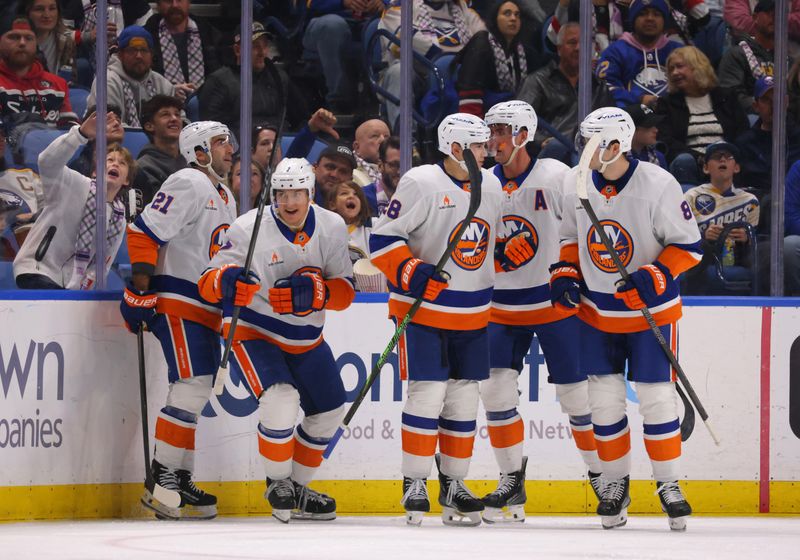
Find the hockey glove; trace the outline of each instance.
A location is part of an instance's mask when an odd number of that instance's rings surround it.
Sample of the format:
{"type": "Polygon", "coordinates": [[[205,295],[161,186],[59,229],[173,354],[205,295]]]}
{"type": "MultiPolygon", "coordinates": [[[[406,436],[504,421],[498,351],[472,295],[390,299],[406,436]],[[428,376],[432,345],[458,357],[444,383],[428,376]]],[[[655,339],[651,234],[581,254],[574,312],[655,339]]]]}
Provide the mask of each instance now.
{"type": "Polygon", "coordinates": [[[551,274],[550,285],[550,297],[552,305],[558,310],[568,315],[573,315],[577,313],[580,302],[580,282],[581,278],[580,273],[576,265],[572,263],[564,261],[560,261],[548,267],[551,274]]]}
{"type": "Polygon", "coordinates": [[[658,299],[674,282],[671,273],[664,265],[656,261],[655,263],[643,266],[631,274],[629,280],[618,287],[615,298],[620,299],[631,309],[637,310],[656,305],[658,299]]]}
{"type": "Polygon", "coordinates": [[[212,294],[205,296],[215,303],[221,301],[224,308],[234,306],[243,307],[250,304],[254,296],[260,289],[260,279],[251,270],[246,277],[243,268],[232,264],[228,264],[219,269],[210,272],[211,290],[212,294]]]}
{"type": "Polygon", "coordinates": [[[157,296],[155,292],[149,290],[145,291],[137,290],[129,280],[123,293],[123,298],[120,304],[120,311],[125,323],[127,329],[133,333],[137,333],[143,325],[147,325],[156,315],[156,310],[157,296]]]}
{"type": "Polygon", "coordinates": [[[302,315],[323,309],[329,298],[329,292],[324,279],[320,274],[313,272],[306,272],[301,274],[278,280],[273,288],[269,290],[269,302],[275,312],[281,314],[289,314],[302,315]]]}
{"type": "Polygon", "coordinates": [[[502,243],[498,243],[497,247],[502,251],[496,256],[501,269],[505,271],[511,271],[523,266],[531,261],[535,255],[536,249],[529,232],[525,231],[521,231],[506,240],[502,243]]]}
{"type": "Polygon", "coordinates": [[[398,284],[401,289],[407,292],[414,298],[421,298],[427,301],[433,301],[437,298],[441,291],[447,288],[448,284],[448,279],[444,274],[435,272],[435,266],[427,263],[417,258],[410,258],[403,262],[399,270],[399,280],[398,284]]]}

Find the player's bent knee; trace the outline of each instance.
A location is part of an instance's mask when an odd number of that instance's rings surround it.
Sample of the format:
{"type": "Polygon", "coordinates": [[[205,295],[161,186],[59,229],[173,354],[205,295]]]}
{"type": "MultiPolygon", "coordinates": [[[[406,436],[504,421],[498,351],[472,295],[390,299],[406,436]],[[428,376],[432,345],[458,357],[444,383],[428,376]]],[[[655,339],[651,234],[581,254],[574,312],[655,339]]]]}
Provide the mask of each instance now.
{"type": "Polygon", "coordinates": [[[259,415],[261,424],[268,429],[285,429],[293,426],[297,418],[300,402],[300,396],[296,388],[289,384],[283,383],[278,383],[267,388],[261,396],[259,400],[259,415]]]}
{"type": "Polygon", "coordinates": [[[570,416],[585,416],[591,412],[589,398],[588,381],[581,381],[577,383],[565,384],[555,384],[556,394],[559,400],[562,411],[570,416]]]}
{"type": "Polygon", "coordinates": [[[477,414],[479,397],[479,389],[477,381],[469,380],[449,380],[447,383],[447,388],[444,400],[441,416],[448,419],[457,420],[474,420],[477,414]]]}
{"type": "Polygon", "coordinates": [[[516,370],[504,368],[491,368],[489,378],[480,382],[480,394],[485,410],[489,412],[505,411],[515,408],[519,405],[519,394],[518,381],[519,375],[516,370]]]}
{"type": "Polygon", "coordinates": [[[609,375],[589,375],[589,398],[592,414],[593,423],[604,425],[612,424],[619,421],[625,414],[626,406],[626,389],[625,380],[622,374],[613,374],[609,375]]]}
{"type": "Polygon", "coordinates": [[[344,415],[345,407],[342,405],[335,409],[328,411],[308,416],[302,422],[303,429],[310,437],[326,438],[331,436],[339,426],[344,415]]]}
{"type": "Polygon", "coordinates": [[[672,420],[678,416],[678,399],[674,384],[673,382],[650,383],[637,382],[635,386],[639,402],[639,409],[645,423],[652,424],[658,424],[672,420]]]}
{"type": "Polygon", "coordinates": [[[423,417],[432,418],[438,417],[441,410],[445,395],[447,383],[443,381],[410,381],[408,385],[406,403],[404,408],[404,412],[423,417]]]}
{"type": "Polygon", "coordinates": [[[212,383],[212,376],[199,376],[185,379],[180,379],[170,384],[166,402],[167,406],[178,408],[199,416],[209,399],[211,393],[212,383]]]}

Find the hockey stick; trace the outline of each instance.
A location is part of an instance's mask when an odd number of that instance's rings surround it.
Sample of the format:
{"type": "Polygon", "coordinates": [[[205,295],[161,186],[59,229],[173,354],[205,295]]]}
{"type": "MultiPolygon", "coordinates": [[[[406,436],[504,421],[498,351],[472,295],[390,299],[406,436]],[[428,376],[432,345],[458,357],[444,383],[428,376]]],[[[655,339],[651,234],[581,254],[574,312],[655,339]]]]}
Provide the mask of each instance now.
{"type": "Polygon", "coordinates": [[[145,483],[148,488],[153,487],[149,443],[149,424],[148,419],[147,388],[145,362],[144,341],[144,325],[141,325],[137,332],[137,341],[139,373],[139,383],[141,414],[142,433],[145,468],[145,483]]]}
{"type": "MultiPolygon", "coordinates": [[[[323,458],[329,458],[342,435],[379,375],[383,367],[412,319],[420,307],[423,301],[422,296],[415,300],[407,313],[397,326],[393,335],[383,352],[375,363],[366,381],[347,412],[341,424],[331,439],[323,454],[323,458]]],[[[470,200],[467,213],[450,241],[435,267],[435,273],[441,273],[477,211],[481,201],[481,186],[482,176],[476,160],[471,151],[467,149],[463,153],[470,180],[470,200]]]]}
{"type": "MultiPolygon", "coordinates": [[[[601,137],[596,134],[587,143],[579,161],[577,176],[577,195],[593,226],[615,265],[624,282],[629,282],[630,276],[628,272],[598,219],[588,199],[587,185],[590,178],[590,162],[600,143],[601,137]]],[[[716,445],[720,446],[720,440],[711,426],[709,417],[692,386],[665,339],[648,308],[644,307],[641,312],[671,365],[677,374],[678,379],[683,386],[689,398],[699,414],[716,445]]],[[[676,384],[679,395],[681,392],[680,387],[676,384]]],[[[687,407],[687,414],[689,414],[691,407],[687,407]]],[[[683,435],[683,426],[681,430],[683,435]]]]}
{"type": "MultiPolygon", "coordinates": [[[[287,101],[280,76],[274,63],[267,58],[266,61],[270,76],[279,93],[282,110],[278,129],[264,178],[264,185],[259,194],[256,218],[254,223],[244,267],[244,278],[250,273],[256,243],[266,202],[277,151],[283,132],[286,117],[287,101]]],[[[225,342],[225,347],[216,376],[213,391],[218,396],[222,395],[225,384],[229,376],[228,365],[235,332],[240,312],[240,306],[235,306],[232,312],[228,335],[225,342]]]]}

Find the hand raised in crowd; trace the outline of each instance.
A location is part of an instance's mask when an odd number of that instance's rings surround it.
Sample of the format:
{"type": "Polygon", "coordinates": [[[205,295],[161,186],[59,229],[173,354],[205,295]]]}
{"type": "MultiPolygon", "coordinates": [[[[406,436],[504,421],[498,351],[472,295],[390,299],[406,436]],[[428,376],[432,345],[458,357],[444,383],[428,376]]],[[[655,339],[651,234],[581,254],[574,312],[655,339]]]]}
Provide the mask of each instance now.
{"type": "Polygon", "coordinates": [[[194,83],[189,82],[187,83],[182,83],[174,85],[174,96],[181,101],[184,101],[195,92],[196,88],[194,83]]]}
{"type": "MultiPolygon", "coordinates": [[[[90,116],[86,118],[80,126],[79,130],[82,135],[88,139],[93,140],[96,138],[97,130],[97,116],[95,111],[90,116]]],[[[108,112],[106,118],[106,132],[107,136],[121,136],[121,131],[119,130],[122,126],[118,116],[112,112],[108,112]]]]}
{"type": "Polygon", "coordinates": [[[339,134],[334,127],[337,121],[337,119],[332,112],[323,108],[320,108],[312,115],[308,121],[308,125],[310,130],[315,133],[323,132],[338,140],[340,138],[339,134]]]}

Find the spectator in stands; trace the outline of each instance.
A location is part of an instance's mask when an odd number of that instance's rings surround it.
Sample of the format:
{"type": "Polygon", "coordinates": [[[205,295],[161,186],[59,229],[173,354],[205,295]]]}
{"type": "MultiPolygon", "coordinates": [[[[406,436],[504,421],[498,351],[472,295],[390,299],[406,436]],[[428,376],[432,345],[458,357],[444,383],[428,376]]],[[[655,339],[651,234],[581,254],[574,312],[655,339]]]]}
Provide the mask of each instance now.
{"type": "Polygon", "coordinates": [[[62,19],[60,6],[56,0],[25,0],[21,7],[25,15],[30,21],[37,38],[37,44],[40,57],[46,70],[54,74],[70,76],[74,81],[75,73],[76,33],[66,27],[62,19]]]}
{"type": "Polygon", "coordinates": [[[43,66],[36,58],[37,41],[29,21],[25,18],[15,18],[8,29],[0,29],[0,115],[8,127],[25,122],[42,122],[52,127],[70,125],[78,120],[70,105],[68,87],[65,80],[44,70],[43,66]]]}
{"type": "Polygon", "coordinates": [[[459,100],[459,111],[476,115],[483,118],[486,107],[492,107],[495,103],[511,99],[527,75],[538,55],[531,50],[526,50],[523,40],[532,34],[534,24],[533,15],[528,8],[528,4],[519,0],[496,0],[491,6],[485,19],[487,30],[475,33],[459,55],[460,68],[456,84],[459,100]]]}
{"type": "MultiPolygon", "coordinates": [[[[432,60],[443,54],[454,54],[462,50],[476,32],[487,30],[485,25],[476,12],[469,8],[466,0],[411,0],[413,4],[413,21],[412,25],[414,32],[412,43],[414,51],[432,60]]],[[[385,56],[389,65],[381,79],[381,85],[389,92],[399,98],[400,82],[399,48],[391,46],[385,56]]],[[[400,37],[400,2],[394,2],[384,13],[379,26],[400,37]]],[[[415,99],[421,98],[427,87],[427,77],[421,69],[415,68],[414,89],[415,99]]],[[[395,127],[399,113],[399,107],[389,102],[386,107],[390,126],[395,127]]]]}
{"type": "Polygon", "coordinates": [[[648,106],[641,104],[634,104],[624,108],[630,114],[636,128],[633,136],[631,154],[633,158],[655,164],[665,169],[668,167],[664,153],[659,148],[657,140],[659,126],[663,120],[663,116],[657,114],[648,106]]]}
{"type": "Polygon", "coordinates": [[[756,80],[762,76],[771,76],[773,72],[774,50],[774,0],[759,0],[753,9],[753,24],[752,37],[745,37],[728,49],[723,56],[718,69],[720,86],[732,89],[737,95],[738,101],[743,110],[748,111],[752,110],[754,88],[756,80]]]}
{"type": "Polygon", "coordinates": [[[364,187],[364,193],[370,209],[371,215],[376,217],[384,214],[395,191],[400,178],[400,141],[398,136],[390,136],[381,143],[379,150],[379,169],[381,174],[377,181],[364,187]]]}
{"type": "MultiPolygon", "coordinates": [[[[753,3],[749,0],[724,0],[724,18],[730,27],[733,34],[740,35],[751,36],[755,35],[757,25],[753,3]]],[[[800,40],[800,0],[788,0],[790,7],[790,11],[788,19],[788,32],[790,41],[796,41],[800,40]]]]}
{"type": "Polygon", "coordinates": [[[784,207],[785,217],[784,226],[785,230],[784,247],[785,296],[800,296],[800,161],[793,163],[786,177],[785,184],[785,194],[784,207]]]}
{"type": "Polygon", "coordinates": [[[665,0],[634,0],[628,10],[628,20],[633,29],[633,33],[625,32],[619,40],[613,42],[601,55],[597,69],[598,77],[607,82],[618,107],[624,107],[634,103],[638,103],[653,107],[659,98],[667,93],[666,59],[672,51],[681,46],[678,42],[670,40],[664,32],[666,22],[671,15],[665,0]]]}
{"type": "Polygon", "coordinates": [[[308,0],[308,14],[309,20],[303,36],[303,46],[306,51],[319,60],[327,89],[325,105],[335,113],[347,113],[351,111],[357,98],[356,77],[351,70],[358,67],[359,61],[353,38],[360,37],[364,24],[372,18],[381,15],[384,9],[384,0],[308,0]]]}
{"type": "MultiPolygon", "coordinates": [[[[38,162],[44,193],[44,207],[14,261],[14,271],[17,287],[24,289],[89,289],[95,284],[94,241],[97,212],[95,181],[65,166],[77,149],[95,137],[98,118],[93,114],[79,126],[73,126],[68,133],[59,137],[40,154],[38,162]]],[[[107,174],[106,179],[106,262],[103,271],[107,274],[121,243],[125,229],[125,191],[135,173],[135,162],[128,151],[116,143],[107,148],[106,163],[107,174]]],[[[115,118],[110,112],[106,119],[115,118]]]]}
{"type": "MultiPolygon", "coordinates": [[[[578,81],[580,25],[575,22],[568,22],[560,27],[556,40],[557,45],[558,61],[552,61],[526,78],[517,93],[516,98],[531,104],[540,120],[546,121],[568,139],[572,139],[578,124],[578,81]]],[[[592,109],[614,104],[605,83],[592,76],[592,109]]],[[[570,148],[557,142],[549,142],[551,153],[541,157],[553,157],[562,161],[570,148]],[[560,155],[553,150],[560,150],[560,155]]],[[[540,148],[550,137],[541,125],[537,129],[534,144],[540,148]]]]}
{"type": "MultiPolygon", "coordinates": [[[[107,84],[107,103],[116,105],[122,108],[122,121],[125,126],[141,128],[142,105],[157,94],[177,97],[183,102],[191,91],[191,87],[184,84],[173,85],[162,75],[152,70],[152,60],[153,38],[142,26],[132,26],[124,29],[118,39],[119,51],[112,59],[108,67],[107,84]]],[[[95,103],[97,83],[95,79],[91,87],[91,92],[87,100],[90,105],[95,103]]]]}
{"type": "Polygon", "coordinates": [[[728,142],[722,141],[708,145],[703,172],[709,176],[709,183],[692,188],[685,193],[685,197],[697,222],[701,233],[703,246],[703,258],[700,264],[687,275],[691,293],[714,295],[724,293],[724,287],[717,276],[716,263],[718,259],[726,268],[725,273],[728,280],[742,280],[750,277],[750,272],[742,266],[756,266],[744,260],[741,248],[750,241],[744,228],[733,228],[724,240],[720,239],[724,226],[736,222],[747,222],[755,228],[759,221],[759,201],[754,195],[733,186],[733,178],[739,171],[739,152],[736,146],[728,142]]]}
{"type": "MultiPolygon", "coordinates": [[[[258,196],[263,187],[264,181],[264,170],[256,161],[251,161],[251,174],[250,199],[253,207],[256,207],[258,196]]],[[[238,207],[240,207],[241,167],[241,159],[238,155],[234,157],[228,177],[228,184],[234,195],[238,207]]],[[[265,196],[269,197],[269,191],[268,189],[265,196]]],[[[268,198],[267,203],[270,203],[268,198]]]]}
{"type": "Polygon", "coordinates": [[[278,129],[277,125],[268,123],[253,126],[251,143],[252,149],[252,159],[265,170],[269,167],[270,158],[273,148],[277,149],[274,162],[276,165],[282,158],[282,151],[280,143],[276,143],[278,129]]]}
{"type": "Polygon", "coordinates": [[[318,161],[314,164],[315,180],[315,191],[314,202],[323,207],[327,207],[326,201],[329,193],[340,183],[353,180],[353,170],[358,166],[350,148],[343,144],[333,144],[324,149],[320,154],[318,161]]]}
{"type": "Polygon", "coordinates": [[[202,19],[190,17],[189,13],[191,0],[158,0],[156,3],[157,13],[149,18],[144,26],[155,40],[153,51],[153,69],[162,75],[173,84],[188,84],[196,90],[202,86],[207,76],[219,68],[216,46],[219,42],[218,34],[214,28],[202,19]]]}
{"type": "Polygon", "coordinates": [[[382,142],[391,135],[389,128],[383,120],[377,119],[370,119],[361,124],[355,131],[355,139],[353,143],[353,153],[358,166],[353,173],[353,181],[363,187],[380,179],[379,158],[379,150],[382,142]]]}
{"type": "MultiPolygon", "coordinates": [[[[774,81],[772,77],[761,77],[756,82],[754,92],[755,99],[753,105],[754,110],[759,117],[752,127],[742,133],[736,140],[737,146],[741,152],[741,185],[748,188],[760,197],[771,191],[772,147],[774,81]]],[[[800,159],[800,126],[788,119],[786,125],[786,170],[790,168],[794,162],[800,159]]]]}
{"type": "Polygon", "coordinates": [[[296,135],[289,147],[285,156],[295,158],[300,157],[308,159],[308,156],[313,148],[320,134],[327,135],[335,141],[338,141],[340,137],[338,132],[334,128],[337,122],[337,118],[331,111],[324,108],[320,108],[309,118],[307,122],[296,135]]]}
{"type": "MultiPolygon", "coordinates": [[[[110,0],[107,5],[107,31],[109,48],[118,43],[118,37],[125,28],[132,26],[143,26],[153,13],[147,0],[125,0],[125,2],[110,0]]],[[[96,0],[80,0],[82,10],[81,19],[81,37],[87,48],[93,49],[96,37],[96,25],[97,21],[96,6],[96,0]]],[[[90,56],[91,68],[95,68],[94,58],[90,56]]],[[[73,8],[72,13],[78,11],[73,8]]]]}
{"type": "MultiPolygon", "coordinates": [[[[72,159],[69,164],[70,169],[74,170],[87,177],[92,177],[96,169],[96,152],[94,139],[93,139],[78,149],[77,156],[72,159]]],[[[107,112],[111,115],[107,118],[106,133],[107,146],[115,143],[122,144],[125,132],[121,119],[122,112],[120,108],[115,105],[107,105],[107,112]]],[[[95,105],[87,108],[87,115],[93,114],[96,110],[95,105]]]]}
{"type": "MultiPolygon", "coordinates": [[[[224,123],[239,138],[241,85],[241,34],[238,26],[234,40],[235,67],[223,66],[207,77],[205,86],[199,93],[200,113],[203,120],[212,120],[224,123]]],[[[252,67],[253,71],[252,90],[252,122],[278,121],[282,112],[281,97],[266,67],[269,48],[267,33],[261,23],[255,21],[252,28],[252,67]]],[[[299,127],[309,114],[304,102],[302,93],[297,91],[283,71],[279,70],[287,104],[286,117],[290,127],[299,127]]]]}
{"type": "Polygon", "coordinates": [[[179,138],[183,125],[181,114],[183,103],[175,97],[156,95],[145,103],[142,108],[142,126],[150,142],[142,148],[137,159],[137,173],[134,185],[137,191],[137,207],[141,210],[150,202],[167,177],[181,169],[185,168],[187,164],[185,158],[179,153],[179,138]]]}
{"type": "Polygon", "coordinates": [[[327,194],[326,201],[326,208],[340,215],[347,225],[350,236],[349,243],[351,260],[354,262],[362,258],[369,258],[369,237],[371,229],[371,218],[367,200],[361,187],[355,181],[347,181],[336,184],[327,194]]]}
{"type": "Polygon", "coordinates": [[[687,46],[675,50],[666,61],[669,81],[669,94],[659,100],[656,112],[665,117],[659,129],[659,138],[667,147],[667,160],[682,165],[695,164],[697,185],[701,182],[699,159],[703,156],[707,145],[721,140],[734,141],[749,125],[746,115],[739,106],[732,91],[719,87],[712,67],[707,57],[695,47],[687,46]]]}

